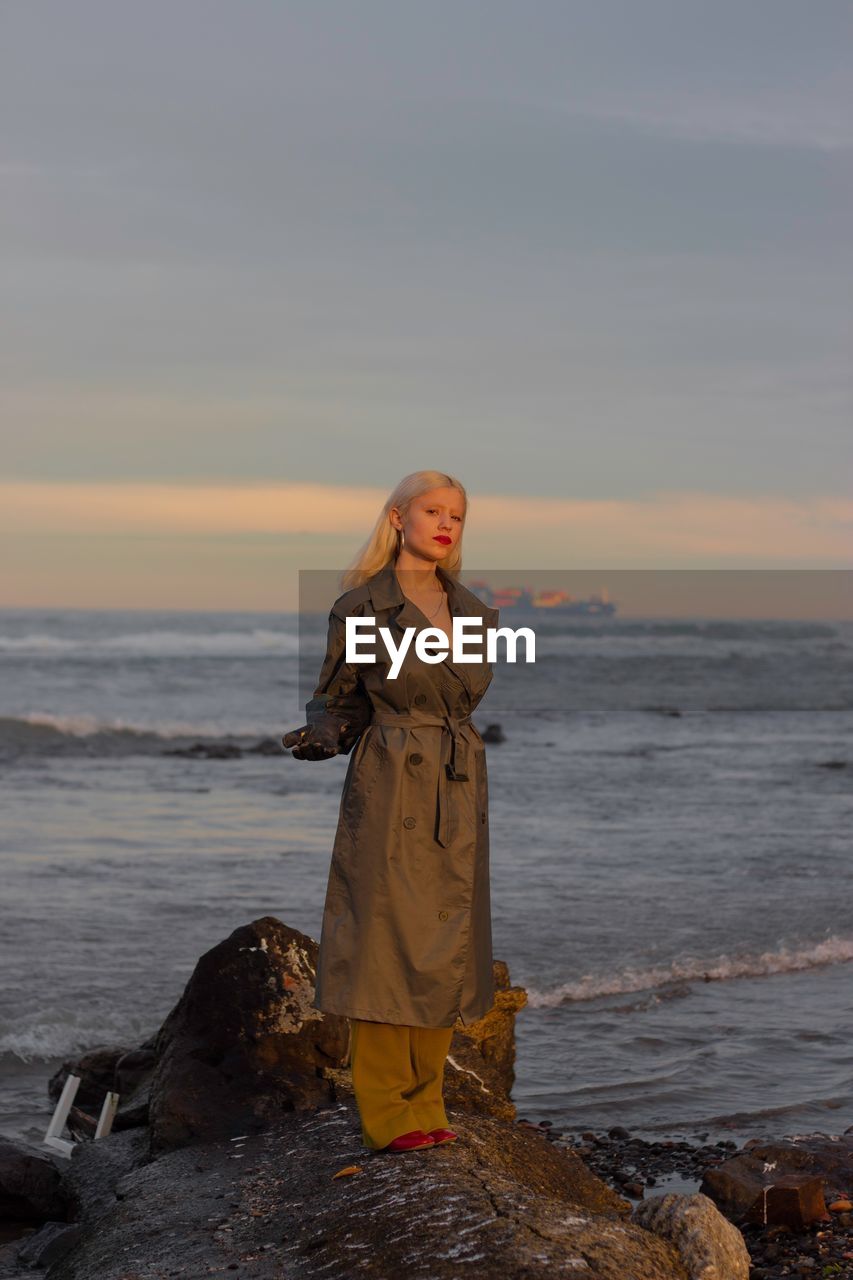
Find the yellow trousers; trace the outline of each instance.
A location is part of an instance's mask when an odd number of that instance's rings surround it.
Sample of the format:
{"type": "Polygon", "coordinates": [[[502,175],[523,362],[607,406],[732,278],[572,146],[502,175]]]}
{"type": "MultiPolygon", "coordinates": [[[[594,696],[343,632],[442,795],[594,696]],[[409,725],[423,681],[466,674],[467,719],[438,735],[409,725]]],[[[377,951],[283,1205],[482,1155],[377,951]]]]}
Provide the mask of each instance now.
{"type": "Polygon", "coordinates": [[[351,1019],[351,1059],[352,1081],[361,1121],[363,1142],[368,1148],[381,1149],[398,1136],[419,1128],[425,1132],[449,1125],[442,1096],[444,1068],[453,1033],[453,1027],[427,1028],[351,1019]]]}

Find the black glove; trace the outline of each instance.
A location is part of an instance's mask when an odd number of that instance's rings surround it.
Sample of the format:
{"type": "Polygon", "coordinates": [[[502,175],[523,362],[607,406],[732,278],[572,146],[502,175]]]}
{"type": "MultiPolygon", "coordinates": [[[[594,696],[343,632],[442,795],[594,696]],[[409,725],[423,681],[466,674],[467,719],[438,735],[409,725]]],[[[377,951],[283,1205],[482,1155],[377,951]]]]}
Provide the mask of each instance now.
{"type": "Polygon", "coordinates": [[[302,760],[318,760],[327,759],[339,754],[341,736],[348,727],[348,722],[333,720],[328,717],[319,724],[306,725],[297,730],[291,731],[284,735],[281,740],[284,747],[292,750],[293,757],[302,760]]]}

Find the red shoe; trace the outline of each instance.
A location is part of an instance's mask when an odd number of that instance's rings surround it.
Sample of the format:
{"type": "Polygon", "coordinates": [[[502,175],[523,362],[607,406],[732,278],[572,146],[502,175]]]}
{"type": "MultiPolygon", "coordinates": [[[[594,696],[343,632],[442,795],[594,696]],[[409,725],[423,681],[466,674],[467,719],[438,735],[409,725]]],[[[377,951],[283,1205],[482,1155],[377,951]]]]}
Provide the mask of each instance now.
{"type": "Polygon", "coordinates": [[[432,1136],[427,1134],[422,1129],[417,1129],[398,1136],[381,1150],[396,1152],[412,1151],[428,1149],[436,1145],[432,1136]]]}
{"type": "Polygon", "coordinates": [[[428,1132],[433,1139],[435,1145],[439,1145],[456,1141],[458,1136],[455,1132],[447,1128],[437,1128],[428,1132]]]}

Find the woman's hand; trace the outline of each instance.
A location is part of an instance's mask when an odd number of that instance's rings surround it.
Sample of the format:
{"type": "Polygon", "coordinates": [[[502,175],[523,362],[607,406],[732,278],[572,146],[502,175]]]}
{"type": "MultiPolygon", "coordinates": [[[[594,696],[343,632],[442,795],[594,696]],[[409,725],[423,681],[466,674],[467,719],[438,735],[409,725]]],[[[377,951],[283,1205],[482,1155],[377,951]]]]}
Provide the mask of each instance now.
{"type": "Polygon", "coordinates": [[[297,730],[291,731],[284,735],[281,740],[284,747],[291,750],[294,758],[308,760],[320,760],[330,758],[339,754],[339,743],[341,735],[348,726],[346,722],[334,721],[304,726],[297,730]]]}

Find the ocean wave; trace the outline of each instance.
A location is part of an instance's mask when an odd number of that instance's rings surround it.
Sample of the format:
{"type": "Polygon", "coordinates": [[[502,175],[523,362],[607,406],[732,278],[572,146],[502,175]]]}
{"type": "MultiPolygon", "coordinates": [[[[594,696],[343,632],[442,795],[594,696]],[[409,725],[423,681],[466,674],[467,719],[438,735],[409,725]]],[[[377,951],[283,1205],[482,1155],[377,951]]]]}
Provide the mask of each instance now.
{"type": "Polygon", "coordinates": [[[151,725],[127,721],[120,718],[105,719],[85,713],[64,716],[38,712],[34,712],[18,717],[0,717],[0,744],[34,748],[56,746],[62,743],[73,747],[74,740],[89,740],[99,737],[124,740],[142,747],[145,741],[171,741],[187,738],[204,738],[208,743],[243,738],[254,738],[275,735],[276,728],[266,724],[225,725],[212,721],[185,722],[181,721],[161,722],[151,725]]]}
{"type": "Polygon", "coordinates": [[[0,1062],[14,1060],[20,1062],[43,1061],[74,1056],[90,1050],[93,1045],[126,1043],[129,1048],[134,1048],[150,1036],[152,1027],[129,1029],[127,1016],[119,1010],[93,1008],[70,1015],[65,1011],[54,1014],[45,1009],[34,1013],[31,1023],[22,1017],[15,1026],[0,1031],[0,1062]]]}
{"type": "Polygon", "coordinates": [[[600,624],[580,624],[554,616],[513,615],[512,611],[504,609],[499,624],[515,629],[525,626],[534,628],[544,652],[579,654],[585,652],[634,657],[646,654],[672,656],[681,655],[735,659],[743,655],[754,658],[757,651],[777,652],[782,658],[801,651],[811,657],[815,652],[849,654],[853,649],[853,633],[847,624],[787,620],[651,621],[623,621],[600,624]]]}
{"type": "Polygon", "coordinates": [[[21,636],[0,635],[0,653],[43,657],[98,656],[182,657],[187,656],[240,657],[266,654],[291,655],[298,652],[298,638],[295,631],[281,631],[265,628],[255,628],[246,631],[232,630],[204,633],[169,630],[150,630],[111,636],[82,635],[78,637],[58,636],[42,633],[32,633],[21,636]]]}
{"type": "Polygon", "coordinates": [[[528,1006],[535,1008],[546,1008],[613,995],[654,990],[675,983],[680,984],[676,994],[684,994],[683,985],[684,981],[722,981],[767,976],[853,961],[853,939],[833,935],[820,942],[741,956],[724,955],[714,960],[689,958],[673,961],[668,965],[636,970],[630,968],[618,973],[598,975],[588,974],[581,978],[544,991],[528,988],[528,1006]]]}

